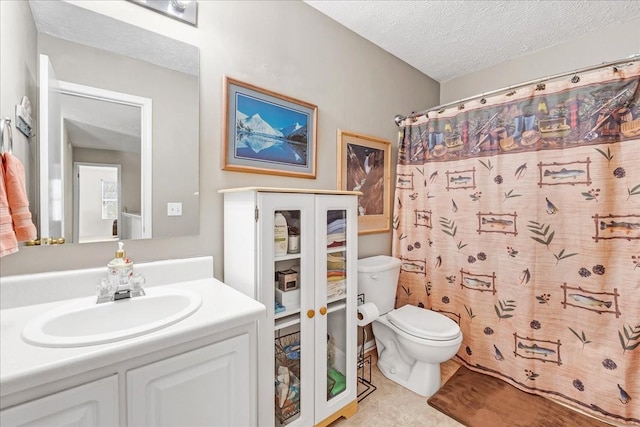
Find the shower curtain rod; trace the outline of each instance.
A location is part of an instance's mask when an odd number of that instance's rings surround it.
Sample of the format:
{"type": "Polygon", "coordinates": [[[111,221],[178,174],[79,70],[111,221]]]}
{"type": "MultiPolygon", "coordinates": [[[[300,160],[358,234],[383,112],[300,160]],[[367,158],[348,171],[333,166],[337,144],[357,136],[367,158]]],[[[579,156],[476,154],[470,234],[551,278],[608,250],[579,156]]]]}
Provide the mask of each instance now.
{"type": "Polygon", "coordinates": [[[478,98],[482,98],[504,92],[530,85],[544,82],[571,75],[575,75],[586,72],[629,62],[634,62],[640,60],[640,52],[626,58],[614,61],[592,66],[582,68],[545,77],[532,80],[514,85],[512,85],[480,94],[455,101],[443,104],[418,112],[414,112],[407,116],[396,115],[394,120],[399,127],[401,121],[407,118],[411,118],[426,114],[432,111],[438,111],[452,106],[459,105],[478,98]]]}

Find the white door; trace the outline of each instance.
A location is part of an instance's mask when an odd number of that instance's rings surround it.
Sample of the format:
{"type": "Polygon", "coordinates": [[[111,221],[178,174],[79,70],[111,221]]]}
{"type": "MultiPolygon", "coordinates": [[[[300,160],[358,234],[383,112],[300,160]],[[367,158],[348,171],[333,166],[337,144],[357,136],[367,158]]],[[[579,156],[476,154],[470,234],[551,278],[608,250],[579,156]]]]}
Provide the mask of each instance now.
{"type": "Polygon", "coordinates": [[[40,188],[39,201],[40,205],[39,220],[40,238],[64,236],[63,227],[63,213],[64,205],[63,201],[62,150],[60,112],[61,108],[60,97],[60,86],[50,62],[48,56],[41,54],[39,66],[39,129],[38,134],[39,154],[40,188]]]}
{"type": "Polygon", "coordinates": [[[76,387],[0,411],[0,423],[3,427],[22,426],[41,427],[56,426],[83,427],[111,427],[119,425],[118,396],[118,386],[117,375],[109,377],[76,387]]]}
{"type": "Polygon", "coordinates": [[[122,223],[120,214],[121,186],[121,178],[120,165],[74,162],[74,175],[73,190],[74,208],[73,221],[74,227],[73,242],[79,243],[117,240],[121,234],[122,223]]]}

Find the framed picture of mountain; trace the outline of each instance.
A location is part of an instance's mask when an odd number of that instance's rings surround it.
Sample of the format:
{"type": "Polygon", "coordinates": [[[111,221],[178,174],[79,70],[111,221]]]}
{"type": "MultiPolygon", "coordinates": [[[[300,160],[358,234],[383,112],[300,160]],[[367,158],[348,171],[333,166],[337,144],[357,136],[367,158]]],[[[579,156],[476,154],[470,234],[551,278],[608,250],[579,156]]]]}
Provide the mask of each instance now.
{"type": "Polygon", "coordinates": [[[227,77],[224,78],[224,120],[223,169],[227,170],[316,179],[317,106],[306,102],[227,77]]]}
{"type": "Polygon", "coordinates": [[[338,130],[337,180],[338,190],[359,191],[363,193],[358,198],[358,235],[388,232],[390,227],[390,141],[357,133],[338,130]]]}

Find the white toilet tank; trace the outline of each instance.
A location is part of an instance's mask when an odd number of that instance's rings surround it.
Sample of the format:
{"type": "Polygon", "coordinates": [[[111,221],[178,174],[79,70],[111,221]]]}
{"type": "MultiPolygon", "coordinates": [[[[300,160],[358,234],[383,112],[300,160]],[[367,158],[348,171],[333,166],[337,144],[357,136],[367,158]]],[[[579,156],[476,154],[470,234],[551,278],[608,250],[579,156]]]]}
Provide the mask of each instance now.
{"type": "Polygon", "coordinates": [[[364,258],[358,260],[358,294],[365,293],[365,302],[370,303],[374,303],[377,307],[380,314],[384,314],[394,309],[396,292],[401,264],[399,259],[383,255],[364,258]]]}

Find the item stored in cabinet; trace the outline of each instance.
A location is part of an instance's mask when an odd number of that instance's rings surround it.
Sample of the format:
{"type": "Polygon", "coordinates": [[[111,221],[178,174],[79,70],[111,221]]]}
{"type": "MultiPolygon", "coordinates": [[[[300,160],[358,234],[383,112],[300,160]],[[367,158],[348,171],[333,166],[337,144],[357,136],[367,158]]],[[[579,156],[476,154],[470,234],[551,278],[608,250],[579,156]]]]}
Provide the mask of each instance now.
{"type": "Polygon", "coordinates": [[[289,269],[289,270],[277,272],[278,282],[278,287],[280,290],[287,291],[298,289],[298,274],[295,270],[289,269]]]}

